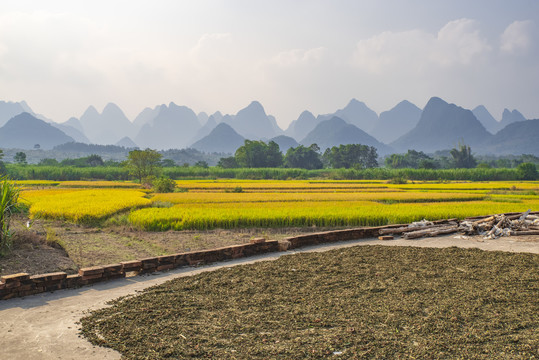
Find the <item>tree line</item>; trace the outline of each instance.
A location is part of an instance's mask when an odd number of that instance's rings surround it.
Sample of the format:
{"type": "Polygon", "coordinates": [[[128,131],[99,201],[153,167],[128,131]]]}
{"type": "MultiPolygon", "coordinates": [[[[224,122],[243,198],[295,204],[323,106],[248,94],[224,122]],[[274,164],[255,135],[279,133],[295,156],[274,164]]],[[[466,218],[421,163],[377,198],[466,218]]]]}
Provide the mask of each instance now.
{"type": "Polygon", "coordinates": [[[234,156],[221,158],[217,166],[223,168],[278,168],[278,167],[307,169],[309,170],[327,168],[354,168],[361,169],[378,167],[378,157],[376,148],[370,146],[359,144],[351,144],[336,146],[326,149],[322,154],[317,144],[313,144],[307,147],[302,145],[295,147],[289,148],[285,154],[281,152],[279,146],[273,140],[268,143],[260,141],[245,140],[245,143],[236,150],[234,156]]]}

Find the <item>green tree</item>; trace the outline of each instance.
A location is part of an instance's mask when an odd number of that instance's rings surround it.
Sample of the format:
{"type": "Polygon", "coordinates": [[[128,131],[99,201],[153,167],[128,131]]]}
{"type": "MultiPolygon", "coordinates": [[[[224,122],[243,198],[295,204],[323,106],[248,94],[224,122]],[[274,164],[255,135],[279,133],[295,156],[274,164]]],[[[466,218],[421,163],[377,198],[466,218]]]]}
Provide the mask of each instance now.
{"type": "Polygon", "coordinates": [[[195,167],[208,168],[209,166],[209,165],[206,161],[202,160],[198,161],[194,164],[195,167]]]}
{"type": "Polygon", "coordinates": [[[169,193],[174,192],[174,191],[176,187],[176,182],[173,180],[167,177],[159,177],[153,181],[152,186],[153,191],[157,193],[169,193]]]}
{"type": "Polygon", "coordinates": [[[27,157],[25,153],[23,152],[17,152],[14,157],[14,161],[17,163],[22,165],[27,164],[27,157]]]}
{"type": "Polygon", "coordinates": [[[39,161],[38,165],[45,166],[58,166],[59,164],[57,160],[56,159],[48,158],[44,158],[39,161]]]}
{"type": "Polygon", "coordinates": [[[434,160],[423,152],[419,151],[412,150],[408,150],[407,154],[392,154],[385,158],[385,163],[386,167],[393,168],[434,168],[437,166],[433,162],[434,160]]]}
{"type": "Polygon", "coordinates": [[[517,171],[521,180],[535,180],[539,177],[538,174],[537,168],[535,164],[528,162],[518,164],[517,171]]]}
{"type": "Polygon", "coordinates": [[[273,141],[271,141],[267,144],[262,141],[257,141],[245,140],[244,145],[238,148],[235,153],[235,160],[240,167],[254,168],[267,167],[280,167],[283,162],[283,156],[278,145],[273,141]]]}
{"type": "Polygon", "coordinates": [[[133,150],[129,152],[128,158],[126,162],[126,166],[129,171],[129,174],[133,176],[138,179],[141,184],[145,178],[152,176],[156,176],[158,172],[161,165],[160,162],[162,155],[155,150],[151,149],[144,150],[133,150]]]}
{"type": "Polygon", "coordinates": [[[175,167],[176,165],[174,161],[175,160],[169,159],[164,159],[161,161],[161,165],[164,167],[175,167]]]}
{"type": "Polygon", "coordinates": [[[91,167],[104,166],[104,162],[101,156],[100,156],[96,154],[93,154],[85,158],[85,161],[87,165],[91,167]]]}
{"type": "Polygon", "coordinates": [[[302,145],[300,145],[295,148],[289,148],[284,158],[284,166],[290,168],[318,169],[323,167],[319,152],[320,149],[317,144],[312,144],[309,148],[302,145]]]}
{"type": "Polygon", "coordinates": [[[12,214],[17,208],[20,191],[20,189],[6,177],[0,177],[0,228],[0,257],[5,255],[11,248],[12,243],[11,239],[10,222],[12,214]]]}
{"type": "Polygon", "coordinates": [[[450,152],[451,158],[452,156],[452,161],[453,167],[458,168],[472,168],[476,167],[477,163],[471,152],[471,147],[464,144],[459,143],[458,148],[453,148],[450,152]]]}
{"type": "Polygon", "coordinates": [[[217,164],[218,167],[225,168],[225,169],[232,168],[238,168],[238,165],[236,161],[235,157],[231,156],[232,157],[227,157],[221,158],[217,164]]]}
{"type": "Polygon", "coordinates": [[[378,167],[377,156],[377,151],[375,147],[359,144],[348,144],[337,147],[336,146],[326,149],[323,156],[327,159],[328,164],[333,168],[358,168],[360,169],[378,167]]]}

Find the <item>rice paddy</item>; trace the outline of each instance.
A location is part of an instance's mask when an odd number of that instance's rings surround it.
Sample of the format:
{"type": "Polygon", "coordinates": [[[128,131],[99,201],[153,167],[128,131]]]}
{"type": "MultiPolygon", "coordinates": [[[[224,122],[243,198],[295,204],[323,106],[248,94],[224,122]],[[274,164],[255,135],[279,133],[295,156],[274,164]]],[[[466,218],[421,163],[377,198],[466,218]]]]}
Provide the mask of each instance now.
{"type": "Polygon", "coordinates": [[[461,218],[495,213],[514,212],[539,209],[539,182],[469,182],[390,184],[384,181],[368,180],[351,181],[263,180],[177,180],[177,187],[181,192],[165,194],[152,194],[140,189],[134,189],[137,185],[132,183],[112,182],[56,182],[43,189],[32,188],[30,182],[21,195],[30,206],[30,216],[66,220],[80,223],[100,221],[120,212],[129,212],[128,221],[134,226],[147,231],[226,229],[248,227],[313,227],[375,226],[396,223],[406,223],[423,219],[461,218]]]}

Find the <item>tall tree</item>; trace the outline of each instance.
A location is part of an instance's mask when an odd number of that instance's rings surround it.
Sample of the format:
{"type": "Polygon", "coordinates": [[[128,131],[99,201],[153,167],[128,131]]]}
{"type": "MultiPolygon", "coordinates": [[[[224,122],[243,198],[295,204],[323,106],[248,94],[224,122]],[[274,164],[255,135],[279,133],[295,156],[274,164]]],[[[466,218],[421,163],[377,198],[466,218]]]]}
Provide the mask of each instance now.
{"type": "Polygon", "coordinates": [[[283,162],[283,156],[279,148],[278,144],[273,141],[271,141],[267,144],[262,141],[257,141],[245,140],[244,144],[235,151],[235,159],[238,166],[250,168],[271,167],[280,167],[283,162]]]}
{"type": "Polygon", "coordinates": [[[285,167],[292,168],[319,169],[323,167],[322,160],[321,162],[319,151],[320,150],[317,144],[312,144],[311,146],[307,147],[300,145],[295,148],[289,148],[286,154],[284,159],[284,163],[285,167]]]}
{"type": "Polygon", "coordinates": [[[347,144],[345,145],[336,146],[326,149],[323,155],[329,165],[333,168],[370,168],[378,166],[377,155],[377,151],[375,147],[359,144],[347,144]]]}
{"type": "Polygon", "coordinates": [[[22,165],[27,164],[27,157],[25,153],[23,152],[17,152],[14,157],[14,161],[17,163],[22,165]]]}
{"type": "Polygon", "coordinates": [[[459,143],[458,148],[453,148],[450,152],[452,159],[453,167],[458,168],[474,168],[477,164],[477,163],[471,152],[471,147],[464,144],[459,143]]]}
{"type": "Polygon", "coordinates": [[[144,150],[134,150],[129,152],[128,159],[126,165],[131,175],[138,179],[141,184],[143,179],[153,175],[156,176],[159,169],[161,165],[160,163],[162,155],[155,150],[151,149],[144,150]]]}

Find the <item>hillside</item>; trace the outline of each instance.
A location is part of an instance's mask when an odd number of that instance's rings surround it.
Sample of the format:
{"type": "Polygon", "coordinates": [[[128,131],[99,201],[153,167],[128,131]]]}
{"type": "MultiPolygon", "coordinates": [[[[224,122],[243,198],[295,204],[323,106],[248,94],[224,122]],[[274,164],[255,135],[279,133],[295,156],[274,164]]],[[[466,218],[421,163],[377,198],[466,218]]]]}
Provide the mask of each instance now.
{"type": "Polygon", "coordinates": [[[280,149],[283,153],[284,154],[290,148],[294,148],[298,146],[299,145],[297,141],[293,138],[288,136],[282,135],[280,135],[275,137],[268,140],[269,141],[273,141],[278,144],[280,149]]]}
{"type": "Polygon", "coordinates": [[[6,148],[33,149],[38,143],[41,149],[50,149],[57,145],[75,141],[63,132],[45,121],[38,119],[28,113],[24,112],[10,119],[0,130],[0,143],[2,147],[6,148]]]}
{"type": "Polygon", "coordinates": [[[206,136],[191,145],[191,147],[200,151],[211,153],[227,153],[231,154],[235,152],[237,148],[244,144],[245,139],[240,135],[229,125],[225,123],[220,123],[206,136]]]}
{"type": "Polygon", "coordinates": [[[376,139],[384,143],[390,143],[408,132],[416,126],[421,116],[422,110],[408,101],[404,100],[391,109],[392,110],[382,112],[371,133],[376,139]]]}
{"type": "MultiPolygon", "coordinates": [[[[201,127],[197,116],[194,111],[185,106],[179,106],[171,102],[169,106],[163,105],[160,106],[158,115],[150,121],[143,125],[134,140],[134,142],[143,148],[147,147],[160,150],[165,149],[178,149],[187,147],[193,137],[201,127]]],[[[150,116],[150,111],[145,112],[150,116]]]]}
{"type": "Polygon", "coordinates": [[[527,120],[514,122],[508,125],[491,138],[487,144],[480,150],[484,152],[500,154],[512,154],[516,155],[521,154],[532,154],[539,157],[539,119],[527,120]]]}
{"type": "Polygon", "coordinates": [[[317,144],[323,152],[327,148],[344,144],[361,144],[376,147],[379,155],[388,153],[392,150],[386,145],[381,143],[371,136],[362,130],[338,117],[334,117],[329,120],[322,121],[299,143],[305,146],[309,146],[312,144],[317,144]]]}
{"type": "Polygon", "coordinates": [[[425,107],[418,123],[414,128],[407,133],[390,144],[398,151],[404,152],[409,149],[413,149],[418,151],[433,152],[437,150],[448,149],[455,147],[459,142],[463,142],[473,148],[479,147],[488,141],[492,136],[477,119],[470,110],[467,110],[454,104],[449,104],[440,98],[432,97],[425,107]]]}

